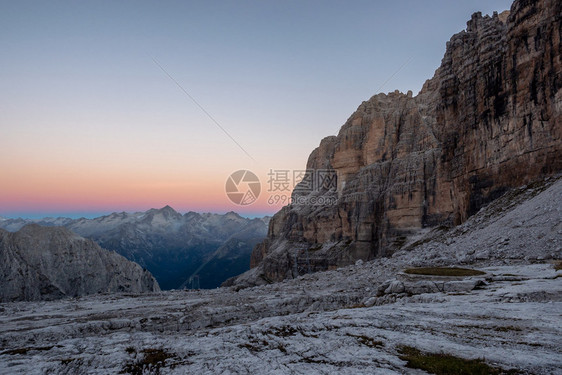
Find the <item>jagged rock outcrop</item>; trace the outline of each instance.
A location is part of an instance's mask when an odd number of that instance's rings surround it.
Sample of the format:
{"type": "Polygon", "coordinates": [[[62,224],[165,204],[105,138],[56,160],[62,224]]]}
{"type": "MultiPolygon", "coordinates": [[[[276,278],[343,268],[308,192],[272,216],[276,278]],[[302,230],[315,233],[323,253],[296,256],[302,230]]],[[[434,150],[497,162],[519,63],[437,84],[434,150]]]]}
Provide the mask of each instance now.
{"type": "Polygon", "coordinates": [[[271,220],[267,240],[255,247],[252,259],[254,282],[274,281],[296,276],[302,268],[311,271],[324,270],[391,253],[400,247],[408,235],[423,227],[443,225],[449,226],[461,223],[487,203],[503,194],[508,189],[562,170],[562,66],[561,58],[562,20],[562,2],[553,0],[514,1],[511,10],[490,17],[475,13],[464,30],[449,40],[441,65],[417,96],[398,92],[376,95],[360,105],[343,126],[338,135],[325,138],[309,157],[307,170],[327,169],[337,173],[337,187],[310,192],[297,188],[293,194],[293,204],[282,209],[271,220]],[[317,204],[320,198],[335,198],[336,204],[317,204]]]}
{"type": "Polygon", "coordinates": [[[36,224],[31,224],[12,234],[0,228],[0,302],[27,300],[55,299],[65,297],[73,297],[96,293],[117,292],[131,292],[135,293],[160,291],[158,284],[151,274],[136,264],[115,253],[103,249],[94,242],[83,238],[62,227],[43,227],[36,224]]]}

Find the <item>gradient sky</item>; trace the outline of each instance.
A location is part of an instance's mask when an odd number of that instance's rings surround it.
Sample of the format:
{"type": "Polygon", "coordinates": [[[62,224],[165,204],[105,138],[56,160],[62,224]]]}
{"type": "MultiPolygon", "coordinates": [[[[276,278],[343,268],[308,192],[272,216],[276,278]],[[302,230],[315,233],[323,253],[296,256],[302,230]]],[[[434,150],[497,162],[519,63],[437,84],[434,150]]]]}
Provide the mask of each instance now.
{"type": "Polygon", "coordinates": [[[267,174],[270,169],[285,170],[303,169],[309,154],[327,135],[334,135],[362,101],[381,91],[418,91],[439,65],[448,39],[463,29],[474,10],[486,14],[510,8],[511,1],[490,0],[460,1],[164,1],[17,1],[0,1],[0,215],[5,217],[92,216],[115,211],[139,211],[168,204],[180,211],[226,212],[232,210],[248,215],[272,214],[280,207],[267,204],[267,174]],[[259,175],[263,185],[260,201],[242,208],[229,202],[223,188],[230,172],[247,168],[259,175]],[[229,132],[252,157],[253,161],[206,116],[154,62],[153,58],[229,132]],[[384,84],[404,63],[408,62],[391,80],[384,84]]]}

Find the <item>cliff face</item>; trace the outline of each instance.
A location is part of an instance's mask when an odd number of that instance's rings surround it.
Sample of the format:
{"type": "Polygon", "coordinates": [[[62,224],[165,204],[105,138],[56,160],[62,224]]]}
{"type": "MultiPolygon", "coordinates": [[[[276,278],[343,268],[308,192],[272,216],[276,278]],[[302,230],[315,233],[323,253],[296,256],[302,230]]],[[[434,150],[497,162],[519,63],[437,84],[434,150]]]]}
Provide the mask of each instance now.
{"type": "Polygon", "coordinates": [[[292,198],[335,198],[336,204],[294,204],[283,208],[271,221],[267,240],[255,247],[252,257],[254,282],[273,281],[295,276],[303,271],[325,270],[365,259],[387,255],[401,246],[407,235],[423,227],[458,224],[510,188],[562,170],[562,65],[561,60],[562,2],[553,0],[515,1],[510,10],[490,17],[475,13],[467,24],[467,29],[453,36],[447,44],[445,55],[433,78],[427,81],[418,95],[398,93],[378,94],[360,105],[343,126],[338,135],[325,138],[309,157],[307,168],[311,170],[328,169],[337,173],[337,187],[308,193],[296,188],[292,198]]]}
{"type": "Polygon", "coordinates": [[[65,297],[73,297],[96,293],[115,292],[131,292],[135,293],[156,291],[160,290],[157,282],[148,271],[142,269],[138,264],[131,262],[119,255],[100,248],[95,242],[83,238],[62,227],[42,227],[36,224],[31,224],[14,233],[0,229],[0,302],[27,300],[53,299],[65,297]]]}

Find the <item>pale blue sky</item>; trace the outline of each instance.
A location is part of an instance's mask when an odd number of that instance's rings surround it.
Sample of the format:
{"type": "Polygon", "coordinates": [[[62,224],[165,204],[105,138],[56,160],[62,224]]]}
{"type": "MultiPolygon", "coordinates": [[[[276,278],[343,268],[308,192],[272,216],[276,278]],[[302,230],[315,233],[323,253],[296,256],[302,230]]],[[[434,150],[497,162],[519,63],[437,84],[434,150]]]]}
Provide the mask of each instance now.
{"type": "MultiPolygon", "coordinates": [[[[512,1],[174,1],[23,1],[0,1],[0,161],[0,169],[24,169],[40,164],[42,172],[52,167],[52,175],[72,176],[77,170],[104,165],[112,171],[106,176],[102,169],[94,171],[102,180],[126,176],[132,169],[139,184],[152,174],[159,184],[223,181],[232,170],[248,168],[264,175],[270,168],[302,169],[308,156],[324,136],[334,135],[359,104],[376,93],[383,83],[411,57],[411,61],[380,91],[418,91],[439,65],[448,39],[463,29],[474,10],[485,14],[508,9],[512,1]],[[258,161],[249,160],[153,63],[153,56],[258,161]]],[[[138,208],[125,204],[99,205],[96,212],[138,208]]],[[[0,207],[0,215],[24,213],[29,211],[0,207]]],[[[25,174],[10,174],[8,178],[19,178],[22,185],[31,183],[25,174]]],[[[163,203],[169,203],[175,195],[160,189],[163,203]]],[[[93,209],[91,204],[73,208],[81,212],[93,209]]],[[[187,201],[183,208],[205,209],[187,201]]],[[[225,205],[224,212],[235,208],[225,205]]]]}

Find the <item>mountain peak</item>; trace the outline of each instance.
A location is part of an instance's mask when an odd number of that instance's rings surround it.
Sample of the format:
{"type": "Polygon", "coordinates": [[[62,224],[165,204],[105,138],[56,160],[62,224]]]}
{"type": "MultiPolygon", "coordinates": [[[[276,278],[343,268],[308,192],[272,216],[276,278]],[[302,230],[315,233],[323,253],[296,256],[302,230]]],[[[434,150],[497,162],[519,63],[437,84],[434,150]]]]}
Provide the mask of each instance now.
{"type": "Polygon", "coordinates": [[[158,210],[158,212],[163,214],[164,216],[169,217],[175,217],[180,218],[183,216],[171,207],[172,206],[167,205],[158,210]]]}
{"type": "Polygon", "coordinates": [[[228,212],[223,216],[228,217],[242,218],[239,214],[233,211],[230,211],[228,212]]]}

